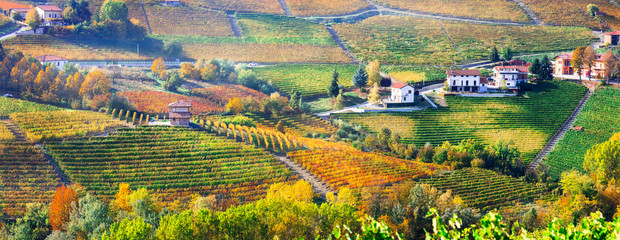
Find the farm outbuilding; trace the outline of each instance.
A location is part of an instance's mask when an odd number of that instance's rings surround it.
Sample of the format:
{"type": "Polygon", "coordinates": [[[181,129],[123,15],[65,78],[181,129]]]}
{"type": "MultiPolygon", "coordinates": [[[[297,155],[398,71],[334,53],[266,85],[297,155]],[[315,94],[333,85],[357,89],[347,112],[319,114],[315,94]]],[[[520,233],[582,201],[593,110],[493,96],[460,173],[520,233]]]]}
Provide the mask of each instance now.
{"type": "Polygon", "coordinates": [[[182,100],[180,101],[169,104],[170,113],[169,114],[170,124],[174,126],[184,126],[189,127],[190,123],[191,114],[190,109],[191,111],[191,103],[182,100]]]}

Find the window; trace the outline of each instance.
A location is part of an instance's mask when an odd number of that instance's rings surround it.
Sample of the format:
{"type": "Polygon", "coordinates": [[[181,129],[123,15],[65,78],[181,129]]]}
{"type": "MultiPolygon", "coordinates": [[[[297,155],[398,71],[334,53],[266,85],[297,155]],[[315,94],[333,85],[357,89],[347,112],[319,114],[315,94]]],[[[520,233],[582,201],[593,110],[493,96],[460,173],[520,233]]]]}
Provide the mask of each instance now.
{"type": "Polygon", "coordinates": [[[469,82],[470,81],[466,81],[466,84],[464,85],[468,86],[469,82]]]}
{"type": "Polygon", "coordinates": [[[453,81],[453,85],[456,85],[456,81],[454,79],[453,81]]]}
{"type": "Polygon", "coordinates": [[[408,98],[404,97],[404,101],[407,101],[407,99],[408,98]]]}
{"type": "Polygon", "coordinates": [[[476,81],[474,81],[473,83],[474,87],[476,85],[476,81]]]}
{"type": "Polygon", "coordinates": [[[410,89],[408,92],[410,95],[412,93],[410,89]]]}

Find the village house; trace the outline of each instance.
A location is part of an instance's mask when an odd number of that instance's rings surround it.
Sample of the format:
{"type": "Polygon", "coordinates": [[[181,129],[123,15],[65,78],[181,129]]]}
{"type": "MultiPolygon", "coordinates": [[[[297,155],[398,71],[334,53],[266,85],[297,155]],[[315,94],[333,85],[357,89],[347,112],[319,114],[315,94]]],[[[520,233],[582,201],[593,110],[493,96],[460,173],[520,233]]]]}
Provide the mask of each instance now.
{"type": "Polygon", "coordinates": [[[391,85],[391,96],[388,98],[383,100],[385,107],[413,106],[414,105],[415,99],[415,91],[414,87],[404,83],[399,82],[391,85]]]}
{"type": "Polygon", "coordinates": [[[26,18],[27,12],[30,11],[30,8],[11,8],[10,10],[9,8],[8,15],[10,17],[12,17],[17,14],[21,15],[21,18],[25,20],[26,18]]]}
{"type": "Polygon", "coordinates": [[[63,69],[64,66],[69,62],[68,59],[65,58],[52,55],[43,55],[35,58],[40,61],[43,65],[48,64],[51,66],[53,66],[59,69],[63,69]]]}
{"type": "Polygon", "coordinates": [[[616,31],[605,33],[603,39],[603,43],[606,44],[613,45],[615,46],[616,44],[617,46],[620,41],[620,30],[616,30],[616,31]]]}
{"type": "Polygon", "coordinates": [[[62,21],[62,9],[58,8],[57,6],[51,5],[37,5],[35,8],[44,26],[48,26],[55,25],[62,21]]]}
{"type": "Polygon", "coordinates": [[[180,5],[180,1],[178,0],[164,0],[163,3],[163,5],[170,6],[178,6],[180,5]]]}
{"type": "Polygon", "coordinates": [[[169,114],[170,124],[176,126],[182,126],[189,127],[190,123],[191,114],[190,109],[191,111],[191,103],[182,100],[180,101],[169,104],[170,113],[169,114]]]}
{"type": "MultiPolygon", "coordinates": [[[[553,66],[554,64],[553,70],[553,74],[560,75],[571,75],[578,76],[577,71],[573,68],[571,64],[572,58],[573,53],[563,53],[554,58],[553,66]]],[[[591,70],[586,66],[582,66],[582,77],[598,77],[603,76],[606,69],[605,62],[605,54],[595,54],[596,58],[591,70]]]]}
{"type": "Polygon", "coordinates": [[[498,89],[505,88],[509,90],[514,90],[519,89],[519,85],[522,83],[526,83],[529,79],[529,71],[528,67],[524,66],[497,66],[493,68],[493,77],[488,86],[489,89],[498,89]]]}
{"type": "Polygon", "coordinates": [[[487,84],[488,82],[486,78],[481,77],[481,73],[480,70],[450,70],[452,69],[446,71],[448,85],[451,92],[487,92],[487,84]]]}

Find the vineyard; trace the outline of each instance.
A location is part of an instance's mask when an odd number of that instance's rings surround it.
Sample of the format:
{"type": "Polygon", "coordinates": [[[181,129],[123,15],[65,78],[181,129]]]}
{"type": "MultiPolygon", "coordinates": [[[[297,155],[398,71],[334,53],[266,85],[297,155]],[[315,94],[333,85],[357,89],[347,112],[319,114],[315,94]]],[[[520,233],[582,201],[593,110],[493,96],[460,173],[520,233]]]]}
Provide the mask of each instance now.
{"type": "Polygon", "coordinates": [[[425,12],[435,14],[462,17],[476,19],[497,20],[519,22],[530,22],[529,18],[523,9],[513,1],[493,0],[446,0],[442,1],[430,0],[377,0],[377,2],[391,7],[419,12],[425,12]]]}
{"type": "Polygon", "coordinates": [[[534,200],[543,196],[544,190],[536,185],[527,183],[522,180],[503,175],[490,170],[472,168],[468,168],[454,171],[455,172],[420,180],[422,182],[428,184],[442,191],[452,190],[452,193],[462,198],[467,206],[481,208],[484,210],[490,210],[504,206],[511,205],[517,202],[534,200]]]}
{"type": "Polygon", "coordinates": [[[191,112],[194,114],[198,114],[219,113],[225,111],[221,104],[212,101],[205,98],[197,97],[192,97],[178,94],[156,91],[145,91],[143,92],[122,92],[116,93],[120,96],[125,97],[137,108],[137,111],[152,114],[165,114],[169,112],[169,104],[174,102],[181,101],[181,100],[191,102],[192,104],[191,112]]]}
{"type": "Polygon", "coordinates": [[[543,22],[547,24],[562,26],[581,26],[593,28],[600,28],[600,23],[598,22],[585,11],[577,7],[567,3],[565,0],[522,0],[528,8],[532,10],[537,17],[543,22]]]}
{"type": "Polygon", "coordinates": [[[126,126],[126,123],[114,119],[110,116],[101,113],[85,111],[53,111],[49,112],[14,113],[10,115],[10,119],[17,124],[31,142],[39,142],[49,140],[61,140],[67,138],[90,136],[106,132],[118,127],[126,126]]]}
{"type": "Polygon", "coordinates": [[[219,85],[206,88],[193,89],[191,93],[225,107],[229,100],[235,97],[242,99],[245,98],[252,98],[261,101],[269,96],[261,92],[245,87],[241,85],[219,85]]]}
{"type": "Polygon", "coordinates": [[[412,66],[405,66],[393,65],[391,66],[382,66],[382,71],[388,74],[394,79],[400,82],[411,83],[409,84],[415,83],[422,82],[425,76],[426,82],[431,81],[444,81],[446,78],[446,73],[445,69],[433,67],[427,68],[412,66]]]}
{"type": "Polygon", "coordinates": [[[55,189],[59,184],[57,176],[50,166],[48,161],[38,149],[30,144],[11,142],[0,142],[0,176],[0,208],[4,214],[11,216],[19,216],[25,213],[27,203],[39,202],[47,204],[51,201],[55,189]]]}
{"type": "Polygon", "coordinates": [[[606,23],[608,23],[610,28],[617,29],[620,27],[620,7],[614,4],[608,0],[591,0],[586,3],[581,1],[569,0],[568,1],[575,5],[581,7],[582,11],[587,12],[588,10],[587,8],[588,4],[594,4],[598,6],[600,11],[605,13],[607,15],[600,16],[596,16],[606,23]]]}
{"type": "Polygon", "coordinates": [[[358,67],[357,65],[295,65],[283,64],[270,67],[257,68],[253,70],[266,81],[270,82],[282,92],[289,93],[294,90],[300,93],[304,96],[309,96],[327,93],[327,89],[331,82],[334,70],[337,70],[339,74],[339,84],[348,87],[352,86],[351,80],[354,73],[358,67]]]}
{"type": "Polygon", "coordinates": [[[617,120],[620,119],[620,112],[617,107],[620,106],[620,89],[612,87],[604,87],[596,90],[577,117],[573,126],[580,126],[584,128],[584,131],[569,130],[559,142],[549,155],[545,162],[549,167],[550,174],[555,177],[559,177],[562,172],[573,169],[583,170],[583,162],[585,154],[593,145],[601,143],[608,140],[613,134],[620,131],[620,127],[617,120]]]}
{"type": "Polygon", "coordinates": [[[187,197],[193,193],[199,193],[204,196],[211,194],[215,194],[224,199],[232,199],[242,202],[251,201],[264,197],[267,188],[271,183],[291,181],[297,179],[291,171],[264,151],[244,144],[203,132],[174,127],[139,127],[120,129],[106,137],[92,138],[86,141],[66,141],[62,143],[50,143],[48,149],[68,176],[75,182],[80,184],[93,193],[108,199],[115,195],[119,183],[127,183],[134,188],[144,187],[150,189],[156,189],[162,198],[174,201],[176,197],[187,197]]]}
{"type": "Polygon", "coordinates": [[[258,127],[275,130],[278,122],[282,121],[286,133],[290,133],[294,135],[300,136],[304,136],[305,133],[316,133],[330,135],[338,129],[329,123],[315,116],[303,114],[297,115],[277,116],[267,117],[251,114],[247,116],[250,117],[258,127]]]}
{"type": "Polygon", "coordinates": [[[147,7],[147,14],[151,28],[154,34],[183,35],[219,36],[233,36],[234,34],[228,19],[224,13],[205,10],[198,8],[192,9],[183,7],[157,6],[147,7]]]}
{"type": "Polygon", "coordinates": [[[311,16],[334,15],[340,15],[349,13],[366,8],[370,6],[368,2],[363,0],[331,1],[333,0],[286,0],[288,6],[291,10],[294,15],[303,16],[311,16]]]}
{"type": "Polygon", "coordinates": [[[336,43],[326,29],[324,25],[318,24],[295,18],[284,16],[263,15],[253,14],[237,14],[239,23],[242,29],[245,41],[251,43],[270,43],[293,44],[306,44],[329,45],[336,45],[336,43]]]}
{"type": "Polygon", "coordinates": [[[215,58],[228,59],[237,62],[251,62],[274,63],[351,63],[352,61],[338,46],[330,45],[294,44],[261,44],[249,43],[245,44],[237,43],[184,43],[183,48],[184,54],[188,57],[195,59],[206,59],[215,58]]]}
{"type": "Polygon", "coordinates": [[[0,122],[0,142],[11,141],[15,139],[15,137],[13,133],[10,130],[4,123],[0,122]]]}
{"type": "Polygon", "coordinates": [[[360,187],[381,185],[398,182],[403,180],[420,178],[429,176],[447,168],[446,166],[405,160],[372,153],[367,153],[355,150],[308,150],[289,152],[288,156],[330,185],[334,189],[339,189],[343,187],[359,188],[360,187]]]}
{"type": "Polygon", "coordinates": [[[202,128],[219,136],[226,136],[226,138],[231,138],[237,141],[244,142],[257,147],[258,148],[264,148],[267,150],[275,152],[282,152],[298,150],[307,145],[302,140],[302,139],[292,135],[279,132],[275,130],[237,125],[231,123],[227,124],[222,122],[206,120],[208,121],[200,120],[199,124],[202,128]]]}
{"type": "Polygon", "coordinates": [[[0,97],[0,117],[8,117],[10,114],[15,113],[37,112],[48,111],[53,111],[60,110],[59,108],[48,105],[40,104],[35,103],[17,99],[8,98],[0,97]]]}
{"type": "Polygon", "coordinates": [[[415,111],[410,113],[340,114],[336,116],[354,125],[362,125],[367,131],[378,133],[384,126],[401,135],[403,143],[412,143],[419,147],[428,142],[438,146],[445,140],[457,145],[461,140],[474,139],[490,145],[498,141],[514,141],[515,145],[521,152],[524,162],[532,160],[548,140],[563,123],[574,109],[586,92],[586,88],[570,82],[539,82],[534,87],[535,91],[527,92],[526,97],[482,98],[473,98],[454,96],[445,96],[449,107],[432,110],[415,111]]]}
{"type": "Polygon", "coordinates": [[[140,55],[136,54],[136,45],[132,43],[111,40],[91,41],[83,41],[67,39],[48,35],[20,35],[3,41],[2,44],[8,49],[15,51],[20,51],[25,55],[33,56],[48,55],[53,55],[63,57],[72,60],[107,60],[111,59],[118,60],[145,60],[150,58],[142,54],[140,55]]]}
{"type": "Polygon", "coordinates": [[[552,51],[573,49],[578,46],[588,45],[593,37],[591,31],[586,28],[570,27],[526,26],[488,25],[465,23],[453,21],[440,21],[431,19],[398,17],[376,16],[354,24],[345,23],[334,26],[351,51],[359,58],[365,60],[377,59],[384,63],[393,64],[444,65],[486,58],[491,48],[496,45],[500,49],[509,46],[516,52],[521,53],[552,51]],[[441,23],[445,26],[448,36],[443,32],[441,23]],[[454,42],[453,46],[450,37],[454,42]]]}
{"type": "Polygon", "coordinates": [[[192,6],[199,6],[218,10],[222,10],[240,12],[254,12],[274,14],[285,14],[281,7],[278,1],[268,0],[254,0],[250,1],[244,0],[186,0],[192,6]]]}

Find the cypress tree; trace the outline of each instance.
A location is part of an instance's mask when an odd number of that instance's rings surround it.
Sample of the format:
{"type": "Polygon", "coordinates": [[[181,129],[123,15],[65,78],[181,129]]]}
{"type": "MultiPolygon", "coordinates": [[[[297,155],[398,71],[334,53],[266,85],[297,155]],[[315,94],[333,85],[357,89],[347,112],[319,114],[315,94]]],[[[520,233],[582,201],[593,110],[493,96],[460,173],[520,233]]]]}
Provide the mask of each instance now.
{"type": "Polygon", "coordinates": [[[499,53],[497,47],[493,47],[493,49],[491,51],[489,58],[491,62],[498,62],[500,59],[499,53]]]}
{"type": "Polygon", "coordinates": [[[337,97],[340,91],[338,83],[338,77],[339,75],[335,68],[334,71],[331,83],[328,89],[328,93],[330,97],[335,98],[333,97],[337,97]]]}
{"type": "Polygon", "coordinates": [[[364,66],[360,65],[357,72],[354,75],[352,79],[352,81],[353,85],[361,89],[366,86],[366,85],[368,81],[368,75],[366,71],[364,66]]]}

